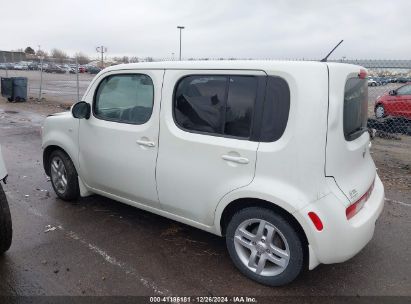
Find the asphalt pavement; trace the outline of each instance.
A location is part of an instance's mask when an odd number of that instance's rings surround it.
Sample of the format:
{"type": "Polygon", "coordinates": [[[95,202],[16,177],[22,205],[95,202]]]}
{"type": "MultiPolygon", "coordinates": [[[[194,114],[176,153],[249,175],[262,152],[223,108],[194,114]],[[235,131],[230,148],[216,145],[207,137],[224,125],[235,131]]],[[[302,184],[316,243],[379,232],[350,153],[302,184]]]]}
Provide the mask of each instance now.
{"type": "Polygon", "coordinates": [[[317,296],[346,295],[350,296],[383,295],[411,296],[411,263],[410,259],[411,229],[411,205],[409,193],[400,193],[386,190],[387,201],[372,240],[358,255],[345,263],[333,265],[321,265],[312,271],[306,271],[292,284],[279,288],[266,287],[249,280],[240,274],[231,262],[225,247],[224,239],[193,228],[97,195],[71,202],[65,202],[57,198],[43,169],[40,133],[40,125],[45,116],[30,112],[3,110],[0,104],[0,141],[9,173],[8,185],[3,185],[9,201],[13,221],[14,235],[12,247],[0,260],[0,295],[173,295],[236,296],[240,295],[257,296],[317,296]]]}

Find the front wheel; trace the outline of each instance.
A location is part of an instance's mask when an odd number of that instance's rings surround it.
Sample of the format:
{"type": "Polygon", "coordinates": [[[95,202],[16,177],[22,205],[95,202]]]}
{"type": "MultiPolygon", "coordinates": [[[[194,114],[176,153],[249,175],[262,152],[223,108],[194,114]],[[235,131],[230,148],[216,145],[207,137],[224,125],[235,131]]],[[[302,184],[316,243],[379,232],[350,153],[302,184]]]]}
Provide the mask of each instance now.
{"type": "Polygon", "coordinates": [[[51,153],[49,159],[50,177],[53,188],[58,197],[64,200],[68,201],[73,200],[79,197],[79,190],[78,177],[77,172],[71,160],[66,153],[60,150],[56,150],[51,153]]]}
{"type": "Polygon", "coordinates": [[[232,218],[227,227],[226,238],[227,247],[231,258],[238,269],[246,276],[260,283],[271,286],[280,286],[291,282],[301,273],[304,267],[304,244],[295,228],[282,216],[268,209],[256,207],[251,207],[239,211],[232,218]]]}
{"type": "Polygon", "coordinates": [[[12,224],[10,212],[6,196],[0,183],[0,254],[4,253],[6,251],[10,248],[12,241],[12,224]]]}

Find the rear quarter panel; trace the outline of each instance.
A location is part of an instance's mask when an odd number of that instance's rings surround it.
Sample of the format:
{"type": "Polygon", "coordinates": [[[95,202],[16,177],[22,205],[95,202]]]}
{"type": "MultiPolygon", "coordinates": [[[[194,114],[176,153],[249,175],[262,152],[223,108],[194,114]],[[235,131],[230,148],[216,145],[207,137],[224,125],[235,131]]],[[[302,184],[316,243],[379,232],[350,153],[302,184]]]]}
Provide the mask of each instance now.
{"type": "Polygon", "coordinates": [[[325,152],[327,124],[328,83],[327,65],[316,62],[311,63],[307,62],[302,64],[281,64],[266,71],[268,75],[281,77],[288,83],[290,90],[290,111],[286,130],[280,139],[274,142],[261,142],[258,148],[255,178],[250,185],[227,194],[220,202],[217,208],[215,226],[219,224],[221,213],[228,204],[235,199],[247,197],[265,200],[281,207],[292,214],[301,209],[308,204],[327,195],[330,191],[325,181],[324,169],[325,165],[325,152]]]}

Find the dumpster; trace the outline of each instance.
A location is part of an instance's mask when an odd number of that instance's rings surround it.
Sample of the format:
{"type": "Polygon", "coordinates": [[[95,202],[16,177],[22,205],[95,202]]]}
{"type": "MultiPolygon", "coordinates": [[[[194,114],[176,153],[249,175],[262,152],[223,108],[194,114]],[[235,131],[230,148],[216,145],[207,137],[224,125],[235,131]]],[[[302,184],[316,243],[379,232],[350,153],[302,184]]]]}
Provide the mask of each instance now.
{"type": "Polygon", "coordinates": [[[1,95],[6,98],[7,98],[10,102],[13,95],[13,83],[11,78],[3,78],[2,76],[1,81],[1,95]]]}
{"type": "Polygon", "coordinates": [[[12,77],[10,78],[1,78],[1,92],[2,96],[7,98],[9,102],[14,101],[26,101],[27,99],[27,78],[25,77],[12,77]]]}
{"type": "Polygon", "coordinates": [[[13,77],[13,97],[14,101],[26,101],[27,99],[27,78],[25,77],[13,77]]]}

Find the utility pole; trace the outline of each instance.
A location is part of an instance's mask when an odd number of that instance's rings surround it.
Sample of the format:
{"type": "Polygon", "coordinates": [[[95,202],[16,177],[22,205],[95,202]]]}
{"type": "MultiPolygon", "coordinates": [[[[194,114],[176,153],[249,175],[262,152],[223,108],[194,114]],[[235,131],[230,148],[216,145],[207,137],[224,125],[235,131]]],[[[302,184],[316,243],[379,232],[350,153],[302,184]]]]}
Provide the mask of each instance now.
{"type": "Polygon", "coordinates": [[[107,51],[107,48],[103,46],[100,46],[96,48],[96,51],[99,53],[101,53],[101,68],[104,68],[104,53],[108,52],[107,51]]]}
{"type": "Polygon", "coordinates": [[[42,90],[43,74],[43,63],[44,57],[42,54],[40,57],[40,78],[39,93],[38,102],[41,102],[42,98],[42,90]]]}
{"type": "Polygon", "coordinates": [[[178,30],[179,28],[180,34],[180,40],[179,55],[179,59],[181,62],[182,54],[182,30],[186,27],[182,26],[177,26],[178,30]]]}
{"type": "Polygon", "coordinates": [[[79,95],[79,69],[78,60],[78,56],[75,57],[76,69],[76,78],[77,94],[77,102],[81,101],[80,100],[79,95]]]}

